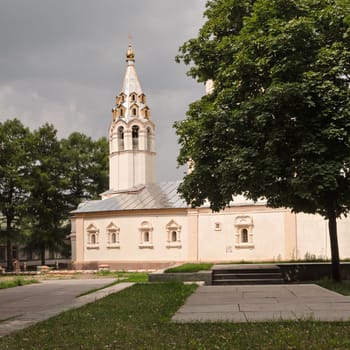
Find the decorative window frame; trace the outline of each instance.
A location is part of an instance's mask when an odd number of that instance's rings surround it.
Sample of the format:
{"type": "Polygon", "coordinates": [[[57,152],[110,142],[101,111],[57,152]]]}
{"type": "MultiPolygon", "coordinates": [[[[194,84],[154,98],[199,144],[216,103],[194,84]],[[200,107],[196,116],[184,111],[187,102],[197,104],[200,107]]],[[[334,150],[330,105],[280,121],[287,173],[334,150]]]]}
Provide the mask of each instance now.
{"type": "Polygon", "coordinates": [[[137,118],[139,114],[139,108],[137,104],[135,103],[134,103],[130,106],[129,110],[130,110],[129,114],[130,112],[130,117],[133,118],[137,118]]]}
{"type": "Polygon", "coordinates": [[[153,249],[153,228],[151,224],[147,221],[143,221],[140,226],[139,229],[139,236],[140,240],[139,247],[141,249],[153,249]],[[145,240],[146,236],[147,234],[148,236],[148,240],[145,240]]]}
{"type": "Polygon", "coordinates": [[[235,218],[235,248],[240,249],[252,249],[254,248],[253,237],[253,218],[250,216],[239,216],[235,218]],[[245,235],[245,230],[247,230],[247,241],[243,242],[243,238],[245,235]]]}
{"type": "Polygon", "coordinates": [[[146,95],[143,93],[139,95],[138,98],[140,103],[145,104],[146,104],[146,95]]]}
{"type": "Polygon", "coordinates": [[[121,106],[117,107],[117,117],[120,118],[124,118],[126,115],[126,108],[124,106],[121,106]]]}
{"type": "Polygon", "coordinates": [[[107,226],[106,230],[107,236],[107,248],[110,249],[120,249],[120,228],[117,226],[112,222],[107,226]],[[115,242],[112,241],[112,237],[114,233],[115,235],[115,242]]]}
{"type": "Polygon", "coordinates": [[[97,227],[95,225],[91,224],[87,227],[86,232],[87,230],[87,241],[86,248],[89,249],[99,249],[99,231],[97,227]]]}
{"type": "Polygon", "coordinates": [[[124,103],[126,101],[126,97],[127,97],[125,93],[123,92],[121,92],[119,96],[120,98],[121,99],[117,102],[122,103],[124,103]]]}
{"type": "Polygon", "coordinates": [[[149,107],[145,106],[147,107],[142,108],[141,111],[141,115],[146,119],[150,119],[150,111],[149,107]]]}
{"type": "Polygon", "coordinates": [[[137,93],[135,92],[131,92],[129,95],[129,101],[132,103],[136,103],[137,101],[137,93]]]}
{"type": "Polygon", "coordinates": [[[166,225],[167,237],[167,241],[166,248],[170,249],[171,248],[182,248],[181,237],[181,225],[177,224],[174,220],[172,220],[166,225]],[[174,237],[174,232],[175,234],[175,240],[173,239],[174,237]]]}

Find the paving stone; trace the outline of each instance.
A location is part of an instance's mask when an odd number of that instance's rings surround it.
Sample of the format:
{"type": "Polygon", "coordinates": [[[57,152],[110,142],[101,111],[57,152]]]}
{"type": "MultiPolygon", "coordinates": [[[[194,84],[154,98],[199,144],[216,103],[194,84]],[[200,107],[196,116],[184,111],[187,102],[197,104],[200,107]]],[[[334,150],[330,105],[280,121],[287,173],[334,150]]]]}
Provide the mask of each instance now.
{"type": "Polygon", "coordinates": [[[222,321],[223,317],[231,322],[244,322],[244,320],[255,322],[264,321],[270,321],[312,319],[324,321],[345,321],[350,320],[350,297],[340,295],[334,292],[324,289],[319,286],[309,284],[295,285],[234,286],[220,286],[220,291],[215,289],[217,286],[206,287],[205,292],[200,289],[204,287],[199,287],[174,316],[173,321],[182,322],[206,321],[210,322],[222,321]],[[232,318],[230,318],[232,308],[236,308],[237,304],[239,308],[239,312],[234,312],[232,318]],[[227,292],[232,293],[229,297],[223,290],[227,287],[227,292]]]}
{"type": "Polygon", "coordinates": [[[251,311],[253,312],[244,312],[245,315],[248,322],[258,322],[274,321],[291,320],[295,319],[295,314],[291,311],[273,311],[255,312],[251,311]]]}
{"type": "MultiPolygon", "coordinates": [[[[218,304],[216,305],[206,305],[205,308],[205,312],[208,313],[235,312],[239,312],[239,305],[237,304],[225,305],[227,304],[218,304]]],[[[203,312],[203,305],[189,305],[187,306],[179,309],[179,312],[184,313],[190,313],[203,312]]]]}
{"type": "Polygon", "coordinates": [[[194,322],[245,322],[247,321],[244,313],[238,312],[234,313],[226,312],[215,313],[201,312],[195,313],[178,313],[172,317],[172,321],[181,323],[194,322]]]}
{"type": "Polygon", "coordinates": [[[133,283],[121,283],[80,297],[76,297],[83,293],[96,288],[100,288],[116,280],[107,277],[106,279],[95,279],[44,281],[43,283],[35,284],[36,288],[25,288],[33,285],[31,285],[8,289],[0,290],[0,311],[1,319],[8,319],[0,323],[0,337],[19,330],[41,321],[45,320],[69,309],[76,308],[99,299],[108,295],[119,291],[133,285],[133,283]],[[8,301],[5,305],[2,297],[8,301]]]}

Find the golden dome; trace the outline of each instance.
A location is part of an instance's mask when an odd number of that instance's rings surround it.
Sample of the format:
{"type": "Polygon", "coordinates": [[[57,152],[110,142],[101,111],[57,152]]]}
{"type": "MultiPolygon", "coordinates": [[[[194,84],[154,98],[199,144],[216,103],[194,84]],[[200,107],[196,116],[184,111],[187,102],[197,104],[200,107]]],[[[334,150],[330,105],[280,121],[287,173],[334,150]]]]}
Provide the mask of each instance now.
{"type": "Polygon", "coordinates": [[[129,43],[127,52],[126,57],[126,61],[135,61],[134,57],[135,57],[131,44],[130,45],[129,43]]]}

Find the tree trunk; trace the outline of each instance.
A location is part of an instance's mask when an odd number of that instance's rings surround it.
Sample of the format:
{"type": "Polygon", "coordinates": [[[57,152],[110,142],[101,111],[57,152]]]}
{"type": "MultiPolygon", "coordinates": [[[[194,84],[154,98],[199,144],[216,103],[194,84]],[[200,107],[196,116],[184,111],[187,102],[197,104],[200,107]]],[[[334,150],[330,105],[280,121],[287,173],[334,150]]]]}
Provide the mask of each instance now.
{"type": "Polygon", "coordinates": [[[7,242],[6,240],[7,248],[7,271],[13,271],[12,256],[12,235],[11,228],[12,224],[11,220],[10,215],[7,215],[6,220],[6,228],[7,242]]]}
{"type": "Polygon", "coordinates": [[[328,221],[329,233],[331,250],[332,262],[332,279],[336,281],[340,281],[341,278],[340,273],[339,249],[338,247],[337,228],[336,215],[334,210],[333,212],[329,213],[328,217],[328,221]]]}
{"type": "Polygon", "coordinates": [[[7,238],[6,244],[7,256],[7,271],[12,271],[13,268],[12,263],[12,243],[10,238],[8,236],[7,238]]]}
{"type": "Polygon", "coordinates": [[[46,260],[45,259],[45,246],[44,244],[41,248],[41,265],[45,265],[46,260]]]}

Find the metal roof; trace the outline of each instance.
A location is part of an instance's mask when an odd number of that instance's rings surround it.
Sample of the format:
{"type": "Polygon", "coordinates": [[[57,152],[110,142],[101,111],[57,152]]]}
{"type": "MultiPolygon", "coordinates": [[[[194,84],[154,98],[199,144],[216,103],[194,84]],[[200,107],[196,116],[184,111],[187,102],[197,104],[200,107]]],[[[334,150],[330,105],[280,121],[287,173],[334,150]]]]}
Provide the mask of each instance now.
{"type": "Polygon", "coordinates": [[[94,200],[81,203],[76,210],[71,213],[101,212],[108,211],[152,209],[177,208],[186,208],[188,207],[186,203],[179,195],[177,191],[180,181],[175,182],[169,182],[157,183],[146,185],[138,190],[132,189],[130,191],[120,192],[112,195],[114,196],[103,200],[94,200]]]}
{"type": "MultiPolygon", "coordinates": [[[[79,213],[100,212],[130,210],[137,210],[179,208],[189,208],[184,199],[180,197],[177,190],[181,182],[182,181],[176,181],[170,182],[155,183],[134,188],[124,191],[120,191],[115,193],[108,191],[104,194],[113,194],[112,197],[102,200],[93,200],[81,203],[76,210],[70,212],[73,214],[79,213]]],[[[243,196],[236,196],[229,206],[266,205],[266,200],[260,200],[256,203],[247,199],[243,196]]],[[[202,207],[209,207],[209,203],[205,203],[202,207]]]]}

